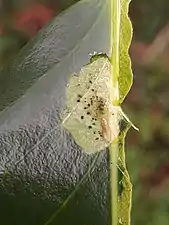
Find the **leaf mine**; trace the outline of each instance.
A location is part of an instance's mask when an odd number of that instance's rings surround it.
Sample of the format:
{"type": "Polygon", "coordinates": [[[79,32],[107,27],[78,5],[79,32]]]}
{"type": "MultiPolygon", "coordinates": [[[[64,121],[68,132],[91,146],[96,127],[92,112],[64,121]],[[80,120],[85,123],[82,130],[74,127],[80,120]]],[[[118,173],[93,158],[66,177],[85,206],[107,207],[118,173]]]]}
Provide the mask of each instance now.
{"type": "Polygon", "coordinates": [[[62,123],[64,127],[67,131],[71,133],[77,144],[81,146],[86,153],[93,153],[104,149],[108,147],[113,140],[118,137],[119,131],[119,123],[121,119],[120,111],[118,106],[113,106],[112,103],[115,95],[118,90],[114,87],[111,75],[112,70],[112,66],[108,58],[103,57],[97,59],[93,61],[89,64],[83,67],[79,73],[80,74],[72,75],[67,86],[66,95],[67,100],[66,109],[62,115],[62,123]]]}

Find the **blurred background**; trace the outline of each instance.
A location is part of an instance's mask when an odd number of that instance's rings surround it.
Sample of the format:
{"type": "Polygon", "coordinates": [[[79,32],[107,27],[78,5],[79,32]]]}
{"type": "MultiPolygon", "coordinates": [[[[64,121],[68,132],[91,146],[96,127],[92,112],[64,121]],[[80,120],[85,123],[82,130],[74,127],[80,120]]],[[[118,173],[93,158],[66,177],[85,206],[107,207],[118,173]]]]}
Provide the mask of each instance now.
{"type": "MultiPolygon", "coordinates": [[[[126,148],[127,162],[133,185],[132,225],[157,225],[161,224],[165,225],[169,225],[169,99],[169,24],[169,4],[168,0],[141,0],[132,0],[129,14],[132,21],[134,31],[130,51],[134,76],[134,84],[128,96],[123,105],[124,110],[137,127],[141,130],[137,132],[131,129],[127,135],[126,148]]],[[[36,35],[41,28],[56,15],[66,8],[78,0],[0,0],[0,69],[6,66],[27,42],[36,35]]]]}

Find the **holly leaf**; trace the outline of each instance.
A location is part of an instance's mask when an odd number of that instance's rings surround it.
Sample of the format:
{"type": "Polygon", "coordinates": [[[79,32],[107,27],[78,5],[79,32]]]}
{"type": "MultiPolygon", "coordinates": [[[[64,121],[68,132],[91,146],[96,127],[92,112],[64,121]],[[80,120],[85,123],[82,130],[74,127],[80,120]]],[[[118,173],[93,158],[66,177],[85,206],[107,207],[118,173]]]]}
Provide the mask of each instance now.
{"type": "Polygon", "coordinates": [[[109,168],[107,151],[103,151],[94,155],[88,155],[77,145],[71,136],[61,125],[61,113],[66,104],[66,87],[72,73],[77,72],[90,61],[90,53],[99,52],[109,55],[110,49],[110,12],[109,1],[95,0],[83,0],[62,13],[58,16],[47,26],[39,32],[37,36],[24,47],[16,57],[14,61],[0,72],[0,163],[0,197],[1,223],[7,225],[22,224],[26,225],[51,224],[90,224],[105,225],[110,223],[109,168]]]}

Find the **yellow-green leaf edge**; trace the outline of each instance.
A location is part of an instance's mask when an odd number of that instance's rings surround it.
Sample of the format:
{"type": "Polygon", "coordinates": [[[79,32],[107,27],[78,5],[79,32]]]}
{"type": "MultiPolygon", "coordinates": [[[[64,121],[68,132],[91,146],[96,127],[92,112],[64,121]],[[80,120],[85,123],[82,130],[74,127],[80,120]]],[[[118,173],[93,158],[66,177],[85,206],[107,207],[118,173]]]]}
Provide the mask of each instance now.
{"type": "MultiPolygon", "coordinates": [[[[121,0],[121,8],[120,29],[120,40],[119,53],[120,51],[119,60],[119,76],[118,80],[119,86],[119,104],[121,104],[127,95],[131,88],[133,81],[133,76],[131,66],[131,61],[129,55],[129,48],[131,43],[132,37],[132,25],[128,15],[129,7],[131,0],[121,0]]],[[[128,128],[119,138],[119,157],[121,160],[122,165],[124,169],[124,175],[122,180],[123,190],[121,196],[118,196],[118,218],[122,218],[122,221],[119,220],[119,225],[130,225],[131,221],[131,215],[132,193],[132,185],[130,181],[130,177],[126,168],[125,156],[124,141],[128,128]]]]}
{"type": "MultiPolygon", "coordinates": [[[[112,3],[112,28],[112,53],[113,73],[112,72],[114,83],[118,82],[119,95],[117,99],[114,103],[120,105],[123,101],[128,93],[132,85],[133,81],[133,77],[131,67],[131,61],[129,55],[129,48],[131,43],[132,35],[132,27],[131,22],[128,16],[129,6],[130,0],[110,0],[112,3]]],[[[118,177],[116,168],[112,163],[110,164],[111,172],[111,176],[112,212],[112,225],[130,225],[131,221],[131,215],[132,193],[132,186],[128,172],[126,166],[125,155],[124,142],[126,134],[128,130],[132,124],[128,122],[126,128],[122,132],[118,139],[118,142],[115,147],[113,144],[109,147],[111,161],[117,162],[118,168],[123,168],[122,174],[123,175],[121,180],[119,184],[118,177]],[[118,183],[118,190],[122,189],[120,195],[117,189],[116,183],[118,183]]]]}
{"type": "Polygon", "coordinates": [[[131,0],[121,0],[121,19],[120,24],[121,22],[120,31],[120,44],[119,49],[120,53],[119,66],[119,80],[118,78],[119,86],[119,103],[122,103],[129,91],[133,82],[133,77],[131,67],[131,61],[129,55],[129,49],[132,37],[132,27],[131,22],[128,16],[129,4],[131,0]]]}

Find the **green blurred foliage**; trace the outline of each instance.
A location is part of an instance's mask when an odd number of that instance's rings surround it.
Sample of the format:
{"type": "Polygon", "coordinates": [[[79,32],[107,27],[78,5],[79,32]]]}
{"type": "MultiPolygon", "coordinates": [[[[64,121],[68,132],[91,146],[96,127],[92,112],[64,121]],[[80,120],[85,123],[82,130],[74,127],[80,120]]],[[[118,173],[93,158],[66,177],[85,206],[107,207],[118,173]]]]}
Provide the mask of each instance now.
{"type": "MultiPolygon", "coordinates": [[[[169,192],[168,190],[169,184],[168,180],[169,176],[169,108],[169,102],[168,98],[169,90],[168,86],[169,80],[168,71],[163,72],[163,68],[154,63],[153,65],[147,67],[143,66],[139,67],[133,67],[134,75],[134,84],[125,102],[125,106],[124,107],[130,117],[140,130],[137,134],[131,130],[128,134],[126,147],[127,155],[127,162],[133,185],[132,224],[143,225],[157,225],[161,224],[165,225],[169,225],[169,192]]],[[[155,0],[148,1],[144,0],[143,1],[133,0],[130,6],[130,15],[132,19],[134,33],[134,37],[137,41],[150,44],[156,37],[159,32],[168,24],[169,18],[169,2],[165,0],[161,1],[155,0]]]]}

